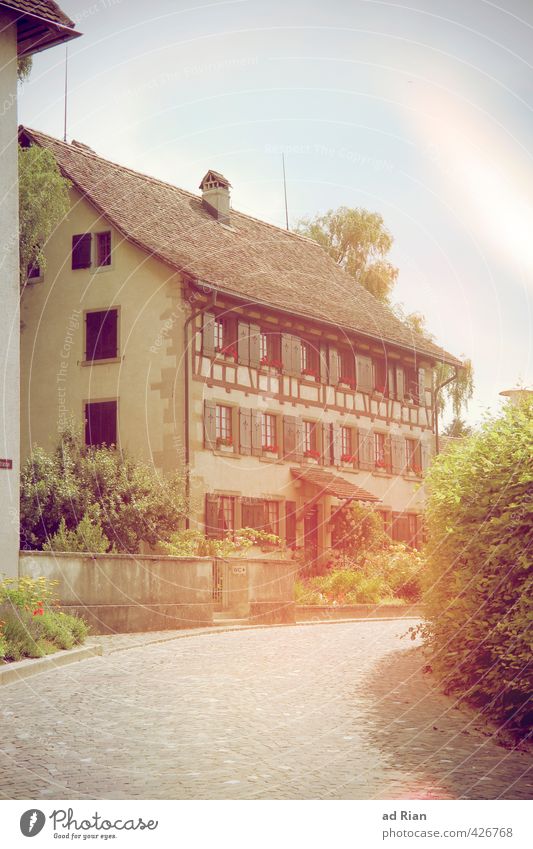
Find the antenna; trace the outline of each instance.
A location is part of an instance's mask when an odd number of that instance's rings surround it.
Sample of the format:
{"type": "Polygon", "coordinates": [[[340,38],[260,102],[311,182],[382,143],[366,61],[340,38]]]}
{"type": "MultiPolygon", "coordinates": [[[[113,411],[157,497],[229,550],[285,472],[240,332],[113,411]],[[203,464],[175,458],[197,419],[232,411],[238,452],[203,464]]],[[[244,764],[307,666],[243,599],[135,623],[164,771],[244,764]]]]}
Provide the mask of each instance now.
{"type": "Polygon", "coordinates": [[[285,213],[286,221],[286,229],[289,230],[288,206],[287,199],[287,192],[286,179],[285,164],[284,153],[282,153],[283,182],[284,188],[285,213]]]}
{"type": "Polygon", "coordinates": [[[64,97],[64,130],[63,141],[66,142],[67,140],[67,105],[68,83],[68,42],[65,46],[65,74],[64,97]]]}

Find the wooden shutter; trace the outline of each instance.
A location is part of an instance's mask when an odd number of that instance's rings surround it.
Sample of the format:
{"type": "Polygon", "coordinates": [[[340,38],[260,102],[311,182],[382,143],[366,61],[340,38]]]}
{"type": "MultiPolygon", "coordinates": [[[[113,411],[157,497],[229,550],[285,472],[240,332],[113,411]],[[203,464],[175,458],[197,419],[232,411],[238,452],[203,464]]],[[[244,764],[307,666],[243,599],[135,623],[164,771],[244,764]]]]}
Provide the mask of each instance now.
{"type": "Polygon", "coordinates": [[[258,410],[251,410],[251,451],[253,455],[260,456],[262,452],[262,443],[261,412],[258,410]]]}
{"type": "Polygon", "coordinates": [[[219,537],[222,535],[219,529],[218,519],[219,509],[219,500],[217,496],[212,494],[206,493],[205,518],[205,532],[206,536],[211,538],[215,537],[219,537]]]}
{"type": "Polygon", "coordinates": [[[253,527],[257,530],[264,530],[266,522],[267,517],[266,510],[266,502],[262,500],[256,499],[253,506],[254,522],[253,527]]]}
{"type": "Polygon", "coordinates": [[[246,528],[254,528],[254,505],[255,499],[251,498],[243,497],[241,500],[241,527],[246,528]]]}
{"type": "Polygon", "coordinates": [[[327,345],[323,344],[320,344],[319,355],[319,368],[320,382],[328,384],[328,354],[327,345]]]}
{"type": "Polygon", "coordinates": [[[238,355],[238,361],[240,364],[247,365],[250,363],[250,325],[246,322],[238,321],[238,328],[237,347],[238,355]]]}
{"type": "Polygon", "coordinates": [[[323,464],[328,462],[327,455],[327,449],[326,428],[327,427],[320,422],[315,423],[315,433],[316,449],[319,453],[319,463],[323,465],[323,464]]]}
{"type": "Polygon", "coordinates": [[[206,448],[214,449],[216,446],[216,402],[209,400],[204,400],[204,443],[206,448]]]}
{"type": "Polygon", "coordinates": [[[370,393],[373,389],[373,375],[372,362],[371,358],[357,354],[356,359],[356,383],[358,391],[370,393]]]}
{"type": "Polygon", "coordinates": [[[224,334],[223,345],[226,350],[229,347],[238,347],[238,335],[237,318],[233,315],[226,315],[223,320],[224,334]]]}
{"type": "Polygon", "coordinates": [[[301,347],[302,343],[300,338],[292,335],[291,340],[291,354],[292,368],[291,373],[295,376],[301,376],[301,347]]]}
{"type": "Polygon", "coordinates": [[[397,475],[404,473],[406,461],[405,440],[402,436],[399,436],[394,435],[390,437],[391,447],[392,473],[397,475]]]}
{"type": "Polygon", "coordinates": [[[302,462],[303,458],[303,420],[300,418],[296,418],[296,439],[294,459],[298,462],[302,462]]]}
{"type": "Polygon", "coordinates": [[[425,406],[426,395],[425,380],[426,376],[426,372],[425,368],[418,368],[418,402],[420,406],[425,406]]]}
{"type": "Polygon", "coordinates": [[[392,471],[392,450],[391,437],[389,434],[385,434],[384,445],[384,453],[387,473],[392,471]]]}
{"type": "Polygon", "coordinates": [[[374,453],[374,437],[372,431],[360,428],[358,432],[358,444],[359,448],[358,452],[359,466],[361,469],[372,470],[375,468],[374,453]]]}
{"type": "Polygon", "coordinates": [[[285,540],[287,547],[294,547],[296,544],[296,502],[290,501],[285,502],[285,540]]]}
{"type": "Polygon", "coordinates": [[[288,334],[283,333],[281,336],[281,356],[283,372],[287,374],[292,374],[292,337],[288,334]]]}
{"type": "Polygon", "coordinates": [[[330,427],[330,433],[331,437],[330,450],[331,462],[335,465],[339,465],[341,461],[341,451],[342,447],[341,442],[341,428],[339,424],[333,423],[330,427]]]}
{"type": "Polygon", "coordinates": [[[296,449],[296,422],[297,420],[295,416],[287,415],[283,415],[283,455],[288,458],[294,456],[296,449]]]}
{"type": "Polygon", "coordinates": [[[405,392],[405,380],[404,369],[401,367],[396,367],[396,396],[397,400],[402,401],[404,400],[405,392]]]}
{"type": "Polygon", "coordinates": [[[242,455],[251,455],[251,445],[252,419],[251,415],[252,411],[250,409],[240,408],[239,413],[239,450],[242,455]]]}
{"type": "Polygon", "coordinates": [[[80,269],[89,268],[91,265],[91,242],[92,238],[90,233],[86,234],[80,234],[72,236],[72,269],[80,269]]]}
{"type": "Polygon", "coordinates": [[[387,394],[391,399],[396,397],[395,389],[396,385],[395,374],[395,366],[389,366],[387,372],[387,394]]]}
{"type": "Polygon", "coordinates": [[[254,324],[249,324],[249,363],[251,367],[257,368],[260,363],[260,343],[261,331],[259,326],[254,324]]]}
{"type": "Polygon", "coordinates": [[[421,467],[424,472],[428,469],[431,463],[433,455],[433,445],[427,442],[420,442],[421,462],[421,467]]]}
{"type": "Polygon", "coordinates": [[[202,334],[202,351],[205,356],[213,357],[215,353],[214,346],[214,331],[215,317],[213,313],[204,313],[203,317],[202,334]]]}
{"type": "Polygon", "coordinates": [[[329,383],[334,386],[338,385],[339,377],[339,355],[338,350],[330,346],[329,345],[328,358],[329,383]]]}

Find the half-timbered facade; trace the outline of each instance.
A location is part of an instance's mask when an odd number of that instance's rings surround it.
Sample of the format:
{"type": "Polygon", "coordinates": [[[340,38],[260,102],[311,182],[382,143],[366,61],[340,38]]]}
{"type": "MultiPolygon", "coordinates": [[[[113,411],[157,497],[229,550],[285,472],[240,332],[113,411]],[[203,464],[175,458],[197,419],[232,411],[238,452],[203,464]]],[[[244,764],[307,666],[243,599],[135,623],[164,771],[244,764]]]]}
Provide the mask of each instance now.
{"type": "Polygon", "coordinates": [[[358,499],[375,504],[392,536],[415,544],[421,539],[422,477],[434,449],[433,368],[441,360],[457,366],[459,361],[422,337],[413,334],[396,316],[344,273],[316,243],[230,209],[228,180],[213,170],[204,176],[199,197],[104,160],[79,143],[66,144],[26,129],[21,140],[50,147],[72,185],[72,210],[47,247],[47,268],[42,278],[30,279],[24,299],[26,392],[25,397],[25,450],[33,442],[47,443],[58,419],[58,406],[47,404],[51,383],[63,387],[61,407],[83,420],[88,443],[113,442],[155,463],[166,474],[185,462],[191,469],[192,522],[214,537],[241,527],[257,527],[279,535],[292,547],[304,547],[309,557],[322,556],[329,550],[331,512],[347,500],[358,499]],[[74,325],[68,357],[58,356],[68,322],[74,325]]]}

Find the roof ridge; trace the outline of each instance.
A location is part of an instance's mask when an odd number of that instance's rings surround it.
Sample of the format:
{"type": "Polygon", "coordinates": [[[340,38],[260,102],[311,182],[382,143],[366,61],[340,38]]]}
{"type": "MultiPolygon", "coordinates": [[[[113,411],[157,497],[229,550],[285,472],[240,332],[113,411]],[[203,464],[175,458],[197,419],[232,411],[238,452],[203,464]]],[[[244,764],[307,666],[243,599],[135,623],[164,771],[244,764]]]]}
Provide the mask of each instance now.
{"type": "MultiPolygon", "coordinates": [[[[166,181],[99,155],[93,149],[87,149],[59,139],[44,132],[20,125],[18,130],[30,134],[44,137],[54,143],[83,156],[99,159],[120,170],[143,178],[156,185],[163,186],[197,200],[201,201],[201,196],[166,181]]],[[[288,237],[302,240],[322,250],[321,246],[314,240],[302,234],[292,231],[231,207],[231,213],[240,216],[268,227],[288,237]]]]}

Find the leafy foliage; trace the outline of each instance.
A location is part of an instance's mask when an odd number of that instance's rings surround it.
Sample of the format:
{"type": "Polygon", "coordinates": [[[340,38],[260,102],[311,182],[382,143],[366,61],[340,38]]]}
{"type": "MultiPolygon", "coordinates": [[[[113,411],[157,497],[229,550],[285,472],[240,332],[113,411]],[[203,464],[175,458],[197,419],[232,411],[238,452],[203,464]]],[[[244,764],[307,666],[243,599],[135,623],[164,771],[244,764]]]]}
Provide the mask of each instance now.
{"type": "Polygon", "coordinates": [[[428,622],[422,632],[432,656],[431,666],[441,678],[446,689],[477,705],[491,717],[508,728],[525,730],[533,718],[530,702],[531,680],[531,631],[532,601],[531,552],[533,541],[533,403],[525,401],[519,408],[508,405],[501,416],[487,420],[480,431],[456,443],[436,459],[429,471],[426,483],[428,488],[427,523],[429,538],[427,550],[428,565],[424,581],[428,622]]]}
{"type": "Polygon", "coordinates": [[[387,256],[393,244],[393,238],[385,226],[381,215],[361,208],[340,207],[336,210],[330,210],[324,215],[298,221],[296,231],[318,242],[347,273],[374,295],[380,301],[387,302],[398,275],[398,269],[388,261],[387,256]]]}
{"type": "Polygon", "coordinates": [[[369,552],[381,549],[388,544],[389,539],[384,530],[382,519],[374,509],[367,505],[354,501],[334,512],[332,519],[332,551],[344,561],[350,560],[357,564],[363,562],[367,559],[369,552]]]}
{"type": "Polygon", "coordinates": [[[64,613],[58,609],[53,597],[55,584],[43,578],[35,579],[25,577],[17,579],[5,579],[0,582],[0,660],[19,660],[25,657],[40,657],[61,649],[68,649],[85,641],[88,633],[88,626],[82,619],[64,613]]]}
{"type": "Polygon", "coordinates": [[[202,532],[193,529],[183,530],[172,533],[168,542],[161,542],[160,549],[166,554],[174,556],[210,556],[221,557],[235,555],[245,555],[253,545],[275,547],[281,546],[280,538],[272,534],[250,528],[243,528],[221,539],[214,539],[206,537],[202,532]]]}
{"type": "Polygon", "coordinates": [[[445,436],[453,438],[461,438],[467,436],[471,436],[474,430],[460,417],[454,417],[444,429],[442,433],[445,436]]]}
{"type": "Polygon", "coordinates": [[[81,552],[104,553],[109,552],[111,548],[110,542],[102,530],[99,519],[93,519],[87,512],[73,530],[67,530],[65,519],[61,518],[58,531],[43,544],[42,549],[57,552],[81,552]]]}
{"type": "Polygon", "coordinates": [[[17,72],[18,80],[21,82],[25,82],[29,77],[32,69],[33,61],[33,57],[29,55],[18,58],[17,72]]]}
{"type": "Polygon", "coordinates": [[[69,210],[69,182],[63,178],[51,151],[35,146],[19,149],[19,239],[20,261],[20,282],[23,287],[27,280],[28,267],[36,263],[43,271],[46,263],[43,249],[46,242],[57,226],[66,216],[69,210]]]}
{"type": "Polygon", "coordinates": [[[152,467],[111,447],[90,448],[83,444],[80,430],[70,422],[62,432],[56,450],[50,453],[36,446],[21,471],[21,548],[42,548],[46,543],[52,548],[51,538],[58,533],[63,519],[65,531],[72,531],[81,542],[84,531],[93,545],[106,538],[116,551],[138,553],[142,540],[154,546],[171,535],[181,524],[186,512],[183,475],[178,473],[171,478],[163,478],[152,467]],[[103,533],[101,537],[96,528],[97,522],[103,533]],[[79,523],[84,522],[81,531],[77,534],[79,523]],[[89,534],[88,523],[94,526],[89,534]]]}

